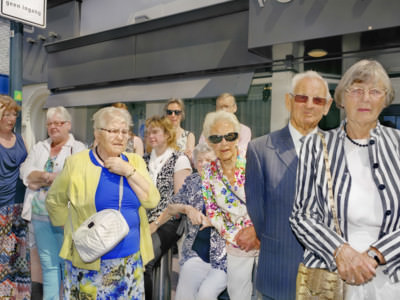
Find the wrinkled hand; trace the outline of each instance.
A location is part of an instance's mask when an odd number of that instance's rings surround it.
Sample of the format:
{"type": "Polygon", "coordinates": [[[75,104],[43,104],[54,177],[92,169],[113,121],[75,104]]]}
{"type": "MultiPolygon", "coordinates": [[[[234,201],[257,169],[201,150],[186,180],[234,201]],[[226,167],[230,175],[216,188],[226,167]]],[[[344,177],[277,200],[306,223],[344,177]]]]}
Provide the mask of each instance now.
{"type": "Polygon", "coordinates": [[[368,256],[365,252],[361,253],[353,248],[348,244],[344,244],[340,250],[336,258],[336,263],[339,275],[346,283],[350,284],[359,285],[369,281],[375,276],[376,272],[377,262],[372,258],[368,256]]]}
{"type": "Polygon", "coordinates": [[[190,220],[193,225],[198,225],[202,224],[203,219],[203,215],[202,212],[193,207],[188,207],[186,214],[187,216],[190,220]]]}
{"type": "Polygon", "coordinates": [[[258,239],[253,225],[242,229],[237,233],[234,239],[241,250],[243,250],[247,252],[251,250],[258,249],[259,249],[260,245],[260,241],[258,239]]]}
{"type": "Polygon", "coordinates": [[[128,175],[132,170],[132,166],[126,161],[125,161],[120,157],[110,157],[104,161],[104,167],[105,167],[111,172],[119,175],[124,176],[128,175]]]}

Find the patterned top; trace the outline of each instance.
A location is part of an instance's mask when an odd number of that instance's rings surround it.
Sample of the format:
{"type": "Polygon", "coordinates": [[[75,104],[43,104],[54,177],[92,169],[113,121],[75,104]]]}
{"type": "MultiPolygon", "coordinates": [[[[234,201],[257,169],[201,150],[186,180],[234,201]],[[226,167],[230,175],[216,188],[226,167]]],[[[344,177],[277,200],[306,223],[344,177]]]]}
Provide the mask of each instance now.
{"type": "MultiPolygon", "coordinates": [[[[159,204],[154,208],[147,211],[147,215],[150,223],[155,221],[165,209],[168,205],[174,193],[174,179],[175,165],[178,158],[182,154],[178,152],[173,152],[169,159],[165,163],[160,172],[158,173],[156,181],[156,186],[160,194],[161,198],[159,204]]],[[[148,166],[150,159],[150,154],[145,154],[143,158],[148,166]]]]}
{"type": "MultiPolygon", "coordinates": [[[[193,173],[186,178],[182,187],[176,195],[172,199],[171,203],[190,205],[202,212],[204,202],[202,191],[202,184],[200,175],[197,173],[193,173]]],[[[225,241],[213,227],[211,230],[210,243],[210,262],[212,267],[216,269],[220,269],[226,272],[226,254],[225,241]]],[[[187,233],[183,242],[182,249],[182,257],[180,263],[182,266],[189,258],[198,257],[198,255],[192,248],[196,237],[199,231],[200,225],[193,225],[188,217],[186,220],[187,233]]]]}
{"type": "Polygon", "coordinates": [[[176,142],[177,146],[179,150],[179,151],[184,152],[186,150],[187,140],[190,133],[189,131],[185,130],[183,130],[182,135],[178,137],[177,136],[176,142]]]}
{"type": "Polygon", "coordinates": [[[202,188],[204,200],[206,204],[206,212],[213,225],[219,232],[223,238],[235,246],[234,237],[242,228],[249,227],[253,225],[247,212],[245,201],[244,185],[245,181],[245,169],[246,161],[243,153],[239,152],[236,160],[235,177],[235,184],[231,186],[228,179],[223,175],[221,165],[218,158],[205,167],[202,178],[203,182],[202,188]],[[241,199],[236,196],[237,194],[241,199]]]}
{"type": "Polygon", "coordinates": [[[15,144],[10,148],[5,148],[0,143],[0,207],[23,202],[23,196],[25,192],[24,186],[19,178],[20,168],[21,163],[26,159],[27,153],[22,137],[18,134],[15,134],[16,138],[15,144]]]}

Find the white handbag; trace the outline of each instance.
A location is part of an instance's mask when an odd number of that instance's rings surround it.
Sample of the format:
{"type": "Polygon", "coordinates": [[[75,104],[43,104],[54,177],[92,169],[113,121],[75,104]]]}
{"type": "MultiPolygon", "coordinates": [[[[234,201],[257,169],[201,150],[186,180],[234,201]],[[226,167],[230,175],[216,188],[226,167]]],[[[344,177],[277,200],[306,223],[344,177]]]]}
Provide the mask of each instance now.
{"type": "Polygon", "coordinates": [[[120,212],[123,193],[123,178],[121,175],[119,194],[119,210],[113,209],[104,209],[94,214],[82,223],[74,233],[70,212],[69,210],[70,222],[73,233],[72,231],[72,239],[75,245],[75,247],[81,258],[85,263],[91,263],[113,249],[129,232],[129,227],[124,217],[120,212]]]}

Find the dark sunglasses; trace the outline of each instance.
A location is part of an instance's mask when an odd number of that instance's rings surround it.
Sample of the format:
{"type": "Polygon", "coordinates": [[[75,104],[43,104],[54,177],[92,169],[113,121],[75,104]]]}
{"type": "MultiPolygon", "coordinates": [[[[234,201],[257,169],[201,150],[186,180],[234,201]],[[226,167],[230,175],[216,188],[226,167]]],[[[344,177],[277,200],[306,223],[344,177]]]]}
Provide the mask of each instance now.
{"type": "MultiPolygon", "coordinates": [[[[294,97],[295,102],[302,103],[307,103],[308,101],[309,96],[303,95],[297,95],[289,94],[293,97],[294,97]]],[[[327,101],[326,98],[320,97],[314,96],[316,97],[312,97],[312,100],[314,104],[319,105],[325,105],[327,101]]]]}
{"type": "Polygon", "coordinates": [[[220,143],[223,140],[221,139],[225,139],[225,141],[230,142],[235,141],[238,137],[238,132],[231,132],[225,135],[212,135],[208,137],[208,139],[211,143],[216,144],[220,143]]]}
{"type": "Polygon", "coordinates": [[[166,111],[167,115],[172,115],[173,113],[177,116],[181,115],[182,111],[180,110],[171,110],[167,109],[166,111]]]}

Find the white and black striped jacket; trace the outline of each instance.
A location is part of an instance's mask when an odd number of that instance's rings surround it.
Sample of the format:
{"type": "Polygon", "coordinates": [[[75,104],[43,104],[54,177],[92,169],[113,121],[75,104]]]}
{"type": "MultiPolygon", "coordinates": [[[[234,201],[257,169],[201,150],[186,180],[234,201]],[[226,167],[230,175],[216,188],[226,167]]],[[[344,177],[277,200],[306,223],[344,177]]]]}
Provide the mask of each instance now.
{"type": "MultiPolygon", "coordinates": [[[[306,266],[323,268],[335,271],[336,265],[333,256],[334,250],[342,243],[347,240],[347,217],[348,201],[351,184],[351,177],[348,169],[344,150],[345,132],[343,128],[345,120],[339,128],[324,133],[327,144],[332,173],[334,198],[336,202],[339,221],[343,237],[335,233],[333,217],[329,206],[327,194],[328,189],[326,177],[322,143],[320,137],[316,134],[307,137],[301,150],[297,173],[295,202],[290,220],[291,225],[295,233],[305,246],[304,262],[306,266]]],[[[371,130],[368,149],[371,170],[373,179],[378,189],[383,209],[383,216],[381,228],[378,240],[371,244],[383,254],[387,263],[384,267],[384,272],[389,275],[392,282],[400,282],[400,130],[393,129],[378,124],[375,129],[371,130]]]]}

